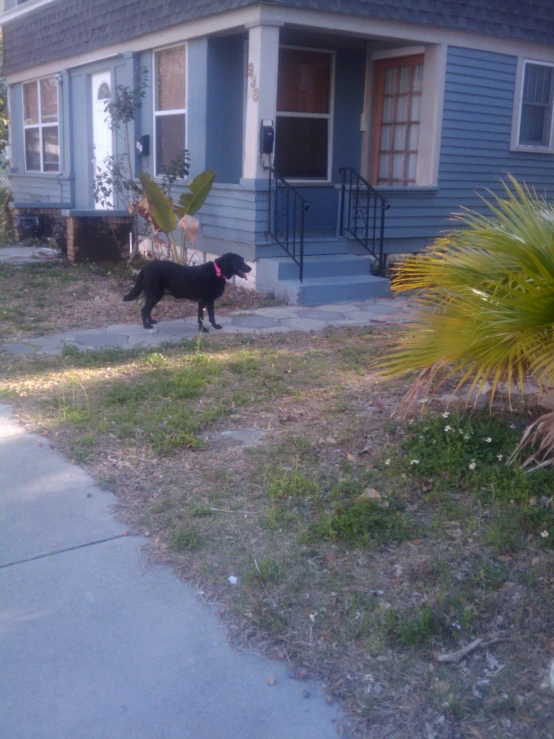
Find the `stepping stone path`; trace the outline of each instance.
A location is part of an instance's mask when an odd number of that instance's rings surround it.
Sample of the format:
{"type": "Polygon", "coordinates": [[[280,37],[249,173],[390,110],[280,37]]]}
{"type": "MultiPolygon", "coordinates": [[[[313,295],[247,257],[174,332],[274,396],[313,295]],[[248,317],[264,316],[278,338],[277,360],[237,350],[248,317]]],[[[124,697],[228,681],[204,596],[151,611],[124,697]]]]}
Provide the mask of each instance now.
{"type": "MultiPolygon", "coordinates": [[[[305,331],[319,331],[330,326],[359,326],[375,324],[401,324],[410,321],[412,313],[405,298],[381,298],[370,300],[320,306],[297,306],[265,308],[245,312],[243,311],[216,317],[223,327],[221,331],[210,330],[210,334],[221,333],[239,333],[262,334],[276,332],[305,331]]],[[[145,330],[140,324],[114,325],[97,329],[70,330],[54,335],[36,337],[0,344],[0,351],[9,354],[37,354],[56,355],[61,353],[65,346],[74,346],[80,350],[95,349],[109,347],[132,348],[138,346],[156,346],[185,339],[192,339],[198,336],[197,318],[188,318],[184,320],[162,321],[150,330],[145,330]]]]}

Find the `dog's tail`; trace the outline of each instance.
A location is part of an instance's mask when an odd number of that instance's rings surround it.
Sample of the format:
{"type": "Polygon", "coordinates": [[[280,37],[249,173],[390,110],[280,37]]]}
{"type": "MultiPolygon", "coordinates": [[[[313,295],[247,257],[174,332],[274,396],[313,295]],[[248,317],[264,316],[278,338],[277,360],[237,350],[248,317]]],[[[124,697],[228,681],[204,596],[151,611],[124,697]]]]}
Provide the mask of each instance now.
{"type": "Polygon", "coordinates": [[[131,301],[139,297],[143,289],[143,275],[144,269],[140,270],[137,280],[134,286],[129,293],[128,293],[123,297],[123,301],[126,302],[131,301]]]}

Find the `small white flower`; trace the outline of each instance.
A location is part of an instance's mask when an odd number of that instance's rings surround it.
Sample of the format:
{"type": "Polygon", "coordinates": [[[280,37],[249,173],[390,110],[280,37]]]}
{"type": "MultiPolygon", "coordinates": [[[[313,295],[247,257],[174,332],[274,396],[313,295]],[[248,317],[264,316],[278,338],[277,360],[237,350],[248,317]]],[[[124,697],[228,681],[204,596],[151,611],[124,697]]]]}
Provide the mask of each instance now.
{"type": "Polygon", "coordinates": [[[486,443],[490,443],[492,442],[492,438],[490,437],[486,437],[485,440],[486,443]]]}
{"type": "Polygon", "coordinates": [[[503,460],[504,456],[503,454],[498,454],[497,457],[498,460],[501,461],[503,460]]]}
{"type": "Polygon", "coordinates": [[[444,431],[447,432],[451,431],[451,427],[452,426],[448,425],[444,427],[444,431]]]}
{"type": "Polygon", "coordinates": [[[510,424],[510,425],[509,427],[513,429],[517,428],[515,426],[515,424],[510,424]]]}
{"type": "Polygon", "coordinates": [[[470,437],[469,434],[464,434],[464,440],[469,440],[470,437]]]}
{"type": "Polygon", "coordinates": [[[540,534],[542,538],[547,538],[549,536],[549,532],[545,530],[546,531],[541,532],[541,534],[540,534]]]}
{"type": "Polygon", "coordinates": [[[442,414],[443,419],[444,418],[448,418],[450,414],[450,412],[446,411],[442,414]]]}
{"type": "Polygon", "coordinates": [[[475,462],[471,462],[469,465],[469,469],[472,470],[474,470],[476,468],[476,464],[475,462]]]}
{"type": "Polygon", "coordinates": [[[390,461],[390,457],[389,459],[385,460],[385,465],[388,465],[386,466],[390,465],[391,459],[390,461]]]}
{"type": "Polygon", "coordinates": [[[437,442],[436,438],[435,440],[434,438],[432,441],[433,444],[436,444],[437,442]]]}
{"type": "Polygon", "coordinates": [[[419,464],[419,460],[415,459],[414,459],[410,461],[410,465],[419,464]]]}

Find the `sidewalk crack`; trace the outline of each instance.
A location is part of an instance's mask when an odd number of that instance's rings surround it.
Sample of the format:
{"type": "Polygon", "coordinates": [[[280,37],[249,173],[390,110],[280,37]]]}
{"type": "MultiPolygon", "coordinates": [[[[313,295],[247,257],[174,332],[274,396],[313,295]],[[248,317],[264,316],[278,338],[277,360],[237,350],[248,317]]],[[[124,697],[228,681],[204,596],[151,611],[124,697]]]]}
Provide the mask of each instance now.
{"type": "Polygon", "coordinates": [[[69,547],[23,559],[4,564],[0,564],[0,569],[6,568],[22,564],[44,558],[87,547],[96,545],[123,538],[129,538],[130,534],[122,534],[110,537],[69,547]]]}

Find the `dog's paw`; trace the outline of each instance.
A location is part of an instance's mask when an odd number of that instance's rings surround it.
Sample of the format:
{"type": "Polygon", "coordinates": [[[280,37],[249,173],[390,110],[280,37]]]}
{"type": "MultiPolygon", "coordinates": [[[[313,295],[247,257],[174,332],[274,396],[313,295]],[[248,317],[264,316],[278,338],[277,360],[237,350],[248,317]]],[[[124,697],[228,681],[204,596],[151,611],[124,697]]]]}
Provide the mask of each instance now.
{"type": "Polygon", "coordinates": [[[209,329],[204,327],[201,327],[199,330],[203,333],[209,333],[209,329]]]}
{"type": "Polygon", "coordinates": [[[151,324],[154,325],[158,323],[158,321],[154,319],[151,318],[149,319],[151,324]]]}
{"type": "Polygon", "coordinates": [[[223,326],[215,323],[213,324],[212,324],[214,328],[219,330],[223,328],[223,326]]]}

